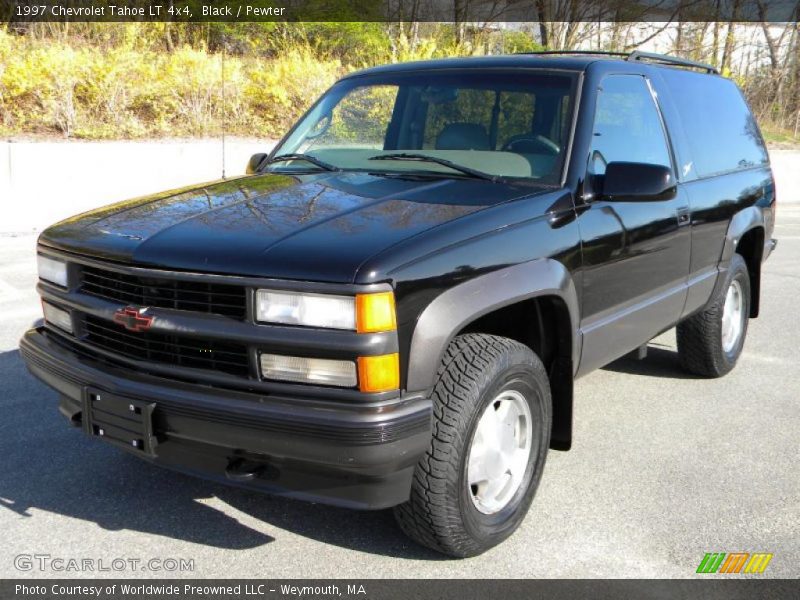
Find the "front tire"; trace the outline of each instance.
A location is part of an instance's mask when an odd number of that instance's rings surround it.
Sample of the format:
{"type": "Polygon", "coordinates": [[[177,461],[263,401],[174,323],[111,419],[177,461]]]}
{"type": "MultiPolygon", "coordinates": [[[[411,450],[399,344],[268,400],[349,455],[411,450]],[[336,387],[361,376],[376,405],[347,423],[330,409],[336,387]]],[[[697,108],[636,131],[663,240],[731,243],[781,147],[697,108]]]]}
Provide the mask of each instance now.
{"type": "Polygon", "coordinates": [[[725,283],[707,308],[678,324],[677,329],[677,343],[680,362],[684,369],[696,374],[707,377],[721,377],[732,370],[741,354],[746,336],[750,310],[750,281],[747,266],[741,255],[734,253],[727,275],[725,283]]]}
{"type": "Polygon", "coordinates": [[[457,557],[478,555],[501,542],[515,531],[526,514],[542,475],[549,443],[551,424],[551,399],[549,381],[541,361],[529,348],[510,339],[482,334],[466,334],[455,338],[448,348],[439,370],[439,378],[433,393],[433,433],[430,446],[416,467],[409,501],[395,508],[395,516],[402,530],[416,541],[439,552],[457,557]]]}

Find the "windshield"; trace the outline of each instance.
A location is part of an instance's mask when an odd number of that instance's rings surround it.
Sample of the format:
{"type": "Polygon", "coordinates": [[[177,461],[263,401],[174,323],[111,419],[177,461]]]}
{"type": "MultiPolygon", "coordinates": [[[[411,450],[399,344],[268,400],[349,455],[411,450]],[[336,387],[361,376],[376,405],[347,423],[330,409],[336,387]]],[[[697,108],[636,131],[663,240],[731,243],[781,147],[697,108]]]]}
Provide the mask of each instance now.
{"type": "Polygon", "coordinates": [[[387,74],[346,79],[333,86],[303,118],[273,155],[273,159],[284,157],[269,165],[268,170],[276,172],[316,171],[326,169],[395,173],[407,172],[457,177],[505,177],[533,179],[543,183],[559,183],[572,120],[575,77],[567,74],[529,70],[495,72],[475,71],[435,71],[387,74]]]}

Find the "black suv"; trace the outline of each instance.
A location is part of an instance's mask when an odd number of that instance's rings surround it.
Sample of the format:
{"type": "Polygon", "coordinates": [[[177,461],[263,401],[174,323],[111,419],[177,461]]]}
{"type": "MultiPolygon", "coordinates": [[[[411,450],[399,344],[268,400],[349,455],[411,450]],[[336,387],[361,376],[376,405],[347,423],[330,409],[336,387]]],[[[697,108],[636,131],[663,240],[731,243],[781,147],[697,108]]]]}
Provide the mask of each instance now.
{"type": "Polygon", "coordinates": [[[45,324],[26,333],[20,346],[30,371],[59,392],[62,415],[85,431],[163,466],[292,497],[366,509],[394,508],[400,527],[418,541],[451,556],[473,556],[500,542],[520,525],[539,483],[548,448],[567,450],[572,442],[573,380],[647,344],[654,337],[676,325],[680,362],[696,374],[717,378],[733,368],[742,349],[749,319],[758,316],[761,263],[774,247],[775,190],[768,157],[757,125],[736,85],[706,65],[636,52],[626,57],[524,55],[432,61],[375,68],[346,76],[322,96],[269,155],[254,155],[244,176],[121,203],[65,220],[42,233],[37,254],[45,324]]]}

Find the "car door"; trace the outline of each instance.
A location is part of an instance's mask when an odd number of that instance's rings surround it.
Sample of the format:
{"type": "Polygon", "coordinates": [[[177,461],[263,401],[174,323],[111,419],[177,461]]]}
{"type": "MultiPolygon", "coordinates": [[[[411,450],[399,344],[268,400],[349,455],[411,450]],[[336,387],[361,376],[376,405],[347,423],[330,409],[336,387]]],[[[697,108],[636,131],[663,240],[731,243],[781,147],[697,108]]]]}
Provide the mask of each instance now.
{"type": "Polygon", "coordinates": [[[625,201],[611,201],[602,195],[602,182],[606,166],[612,162],[644,163],[670,167],[675,181],[674,162],[667,135],[655,96],[648,80],[639,74],[611,74],[602,79],[597,97],[583,197],[579,201],[579,223],[582,239],[582,313],[581,330],[583,341],[580,374],[606,364],[645,343],[677,322],[686,298],[686,281],[690,257],[688,203],[685,193],[679,185],[675,197],[659,200],[630,198],[625,201]]]}

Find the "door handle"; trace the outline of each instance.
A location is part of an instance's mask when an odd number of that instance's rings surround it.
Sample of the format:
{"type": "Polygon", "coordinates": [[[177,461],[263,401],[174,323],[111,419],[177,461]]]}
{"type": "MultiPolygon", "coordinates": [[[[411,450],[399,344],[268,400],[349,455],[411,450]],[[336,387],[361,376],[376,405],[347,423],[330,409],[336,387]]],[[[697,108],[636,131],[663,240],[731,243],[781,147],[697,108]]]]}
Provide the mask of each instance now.
{"type": "Polygon", "coordinates": [[[689,207],[685,207],[677,210],[677,222],[679,227],[689,225],[691,221],[690,212],[689,207]]]}

